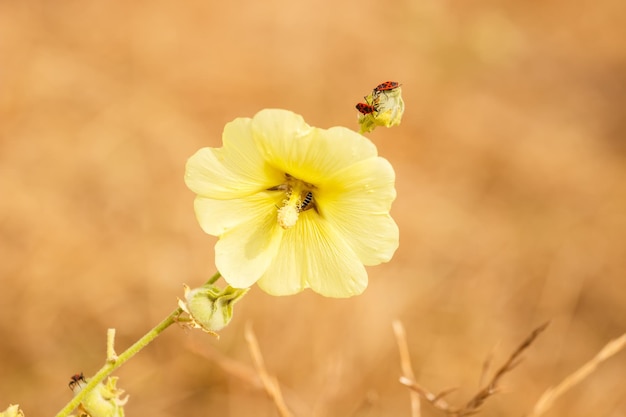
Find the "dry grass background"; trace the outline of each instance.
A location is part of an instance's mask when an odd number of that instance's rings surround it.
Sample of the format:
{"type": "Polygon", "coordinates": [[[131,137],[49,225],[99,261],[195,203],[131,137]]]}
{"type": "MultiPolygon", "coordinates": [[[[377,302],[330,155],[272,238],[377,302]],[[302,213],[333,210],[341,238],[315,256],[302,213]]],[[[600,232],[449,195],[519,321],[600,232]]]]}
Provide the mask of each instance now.
{"type": "MultiPolygon", "coordinates": [[[[275,407],[262,390],[243,381],[206,358],[219,355],[252,368],[243,328],[251,321],[268,369],[281,382],[287,403],[297,416],[410,416],[408,391],[398,382],[400,363],[391,323],[397,317],[404,323],[417,380],[434,392],[456,386],[448,401],[461,403],[477,391],[483,361],[493,352],[495,365],[502,363],[533,328],[550,319],[551,325],[525,354],[525,362],[502,380],[504,392],[487,400],[483,416],[520,416],[528,412],[544,390],[566,376],[626,329],[626,2],[620,0],[523,2],[359,1],[168,1],[102,2],[0,1],[0,408],[20,402],[29,417],[52,415],[70,399],[69,376],[76,372],[94,373],[104,362],[106,328],[117,327],[119,352],[174,309],[183,284],[199,285],[213,273],[213,238],[202,233],[193,216],[192,195],[182,182],[185,160],[201,146],[219,146],[224,123],[267,107],[287,108],[301,114],[315,127],[342,125],[357,128],[354,106],[377,82],[401,80],[407,109],[401,126],[369,135],[396,168],[398,197],[392,212],[401,230],[401,246],[390,264],[370,268],[370,286],[364,295],[348,300],[325,299],[309,292],[278,299],[254,289],[238,307],[234,321],[218,342],[208,335],[171,328],[117,373],[130,396],[128,416],[276,416],[275,407]]],[[[626,416],[626,355],[622,352],[558,401],[548,414],[555,416],[626,416]]],[[[424,405],[424,416],[442,415],[424,405]]]]}

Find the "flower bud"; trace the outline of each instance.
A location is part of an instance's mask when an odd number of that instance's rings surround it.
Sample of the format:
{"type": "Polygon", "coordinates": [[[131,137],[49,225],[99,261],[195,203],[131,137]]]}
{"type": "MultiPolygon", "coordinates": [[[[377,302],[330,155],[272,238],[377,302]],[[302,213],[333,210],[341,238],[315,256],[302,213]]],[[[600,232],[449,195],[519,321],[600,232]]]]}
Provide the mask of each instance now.
{"type": "Polygon", "coordinates": [[[81,408],[92,417],[124,417],[124,411],[123,406],[128,402],[128,396],[122,399],[120,397],[125,391],[116,387],[117,377],[109,377],[105,383],[100,383],[91,391],[87,395],[81,404],[81,408]]]}
{"type": "Polygon", "coordinates": [[[365,114],[359,113],[358,120],[360,127],[360,133],[367,133],[372,131],[378,126],[392,127],[399,125],[404,112],[404,102],[401,95],[401,87],[397,87],[389,90],[373,92],[365,98],[368,103],[374,103],[376,110],[377,111],[365,114]]]}
{"type": "Polygon", "coordinates": [[[228,286],[222,290],[214,284],[206,284],[203,286],[195,289],[191,289],[185,284],[184,289],[185,301],[179,300],[179,305],[190,317],[190,325],[194,328],[200,328],[206,332],[217,335],[215,332],[220,330],[226,326],[232,318],[234,304],[248,292],[249,288],[239,289],[228,286]]]}

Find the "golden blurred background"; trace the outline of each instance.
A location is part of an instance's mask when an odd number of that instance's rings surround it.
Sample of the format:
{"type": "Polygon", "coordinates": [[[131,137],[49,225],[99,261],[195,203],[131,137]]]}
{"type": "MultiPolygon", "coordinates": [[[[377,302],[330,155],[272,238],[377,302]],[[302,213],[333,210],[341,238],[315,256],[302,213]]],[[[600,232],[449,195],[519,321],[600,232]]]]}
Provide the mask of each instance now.
{"type": "MultiPolygon", "coordinates": [[[[524,362],[503,379],[502,392],[487,400],[481,416],[520,416],[528,413],[544,390],[562,380],[626,328],[626,3],[621,0],[526,2],[371,1],[167,1],[102,2],[29,0],[0,1],[0,409],[18,402],[29,417],[53,415],[71,398],[68,378],[78,371],[92,376],[104,362],[106,328],[116,327],[119,353],[174,309],[183,284],[199,285],[215,272],[212,249],[216,239],[201,232],[193,214],[193,194],[183,185],[184,162],[201,146],[220,146],[224,123],[268,107],[286,108],[301,114],[310,125],[325,128],[339,124],[357,129],[355,104],[377,84],[387,80],[401,81],[406,109],[401,127],[377,130],[369,136],[396,169],[398,197],[391,212],[400,227],[401,245],[392,262],[369,269],[370,286],[363,296],[345,300],[326,299],[308,291],[293,297],[273,298],[255,288],[237,307],[234,321],[218,339],[174,326],[122,368],[118,385],[131,394],[126,416],[277,416],[275,406],[262,389],[219,365],[225,362],[253,370],[243,327],[252,324],[268,367],[281,383],[287,404],[297,416],[410,416],[408,391],[398,382],[400,363],[391,323],[396,317],[404,323],[417,381],[435,392],[458,386],[446,400],[460,405],[477,391],[483,363],[492,354],[494,366],[500,365],[533,328],[550,319],[551,325],[526,352],[524,362]]],[[[550,411],[551,416],[626,416],[626,354],[622,352],[559,400],[550,411]]],[[[443,415],[424,403],[423,416],[443,415]]]]}

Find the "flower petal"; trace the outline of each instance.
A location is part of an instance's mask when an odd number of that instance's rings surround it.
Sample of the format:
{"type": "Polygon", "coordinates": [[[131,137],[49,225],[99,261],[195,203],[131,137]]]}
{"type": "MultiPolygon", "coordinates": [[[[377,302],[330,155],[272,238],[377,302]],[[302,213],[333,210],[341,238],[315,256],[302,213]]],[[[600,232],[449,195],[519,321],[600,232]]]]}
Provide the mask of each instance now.
{"type": "Polygon", "coordinates": [[[237,288],[245,288],[251,286],[264,274],[274,258],[279,248],[283,231],[276,223],[276,212],[266,210],[265,214],[257,215],[227,231],[221,236],[215,247],[215,260],[217,268],[228,284],[237,288]]]}
{"type": "Polygon", "coordinates": [[[390,260],[399,244],[399,229],[389,214],[389,210],[396,195],[394,186],[395,174],[389,162],[383,158],[377,157],[354,164],[337,173],[334,178],[324,184],[316,195],[316,200],[322,210],[321,214],[349,241],[352,248],[365,265],[376,265],[390,260]]]}
{"type": "Polygon", "coordinates": [[[358,161],[376,156],[377,152],[375,145],[366,138],[349,129],[342,127],[334,127],[326,130],[309,127],[300,116],[290,112],[281,110],[265,110],[257,114],[253,119],[253,129],[258,146],[267,161],[280,170],[309,183],[314,184],[327,177],[329,173],[336,172],[358,161]]]}
{"type": "Polygon", "coordinates": [[[276,206],[281,203],[282,194],[272,193],[266,191],[239,199],[225,200],[219,200],[211,199],[199,196],[195,198],[194,205],[197,219],[201,227],[205,233],[215,236],[219,236],[236,227],[243,223],[249,222],[270,215],[276,216],[276,206]]]}
{"type": "Polygon", "coordinates": [[[220,148],[202,148],[188,160],[186,167],[185,182],[190,189],[199,195],[210,198],[221,199],[239,198],[272,187],[284,179],[283,174],[270,166],[265,160],[257,147],[252,134],[250,119],[240,118],[227,124],[224,129],[223,136],[224,147],[220,148]]]}
{"type": "Polygon", "coordinates": [[[367,286],[367,274],[364,267],[341,234],[331,225],[313,211],[308,211],[302,213],[295,227],[284,233],[282,243],[274,261],[265,274],[258,282],[259,287],[270,294],[275,295],[287,295],[296,293],[308,287],[319,294],[329,297],[349,297],[362,293],[367,286]]]}

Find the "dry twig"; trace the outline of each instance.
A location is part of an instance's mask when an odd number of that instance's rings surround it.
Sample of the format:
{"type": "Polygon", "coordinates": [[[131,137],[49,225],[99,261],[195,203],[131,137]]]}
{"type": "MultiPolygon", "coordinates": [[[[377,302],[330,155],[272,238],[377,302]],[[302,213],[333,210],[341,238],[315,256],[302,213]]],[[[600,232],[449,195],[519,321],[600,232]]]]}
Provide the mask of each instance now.
{"type": "Polygon", "coordinates": [[[481,373],[478,384],[479,387],[484,385],[483,384],[485,383],[486,379],[490,372],[491,368],[493,364],[495,353],[496,350],[498,345],[496,344],[489,353],[483,363],[483,367],[482,368],[481,373]]]}
{"type": "Polygon", "coordinates": [[[458,413],[459,409],[447,403],[444,399],[442,398],[457,389],[455,388],[451,388],[443,391],[437,394],[431,392],[414,381],[403,376],[400,378],[400,382],[418,394],[435,408],[452,416],[456,415],[458,413]]]}
{"type": "Polygon", "coordinates": [[[604,347],[596,356],[582,366],[576,371],[567,377],[557,386],[548,388],[536,403],[533,410],[528,417],[538,417],[542,415],[553,405],[554,401],[567,391],[590,375],[603,362],[623,349],[626,344],[626,333],[619,337],[609,342],[604,347]]]}
{"type": "MultiPolygon", "coordinates": [[[[401,368],[403,376],[409,380],[413,381],[415,378],[411,364],[405,329],[401,322],[398,320],[394,320],[392,324],[399,350],[401,368]]],[[[411,413],[411,417],[421,417],[420,401],[420,397],[418,393],[414,391],[410,391],[411,413]]]]}
{"type": "Polygon", "coordinates": [[[275,377],[270,376],[265,367],[264,361],[260,350],[258,342],[250,324],[248,323],[245,328],[244,334],[257,371],[267,393],[274,402],[281,417],[293,417],[293,415],[286,405],[283,398],[278,382],[275,377]]]}
{"type": "Polygon", "coordinates": [[[535,340],[541,332],[543,332],[549,323],[545,323],[534,330],[518,347],[510,356],[506,362],[497,371],[486,386],[470,399],[464,407],[454,407],[443,400],[443,397],[453,391],[454,389],[445,390],[438,394],[434,394],[418,384],[411,378],[404,376],[400,378],[400,382],[405,385],[418,394],[435,408],[445,413],[451,417],[465,417],[479,412],[480,408],[487,399],[498,391],[498,384],[502,377],[516,367],[520,362],[520,356],[535,340]]]}
{"type": "Polygon", "coordinates": [[[477,411],[487,398],[497,392],[498,387],[498,383],[503,376],[515,368],[521,361],[520,356],[548,326],[549,322],[548,321],[534,330],[518,347],[511,355],[502,367],[499,368],[492,378],[490,382],[473,397],[466,405],[462,411],[467,411],[467,413],[458,414],[461,416],[472,414],[477,411]]]}

